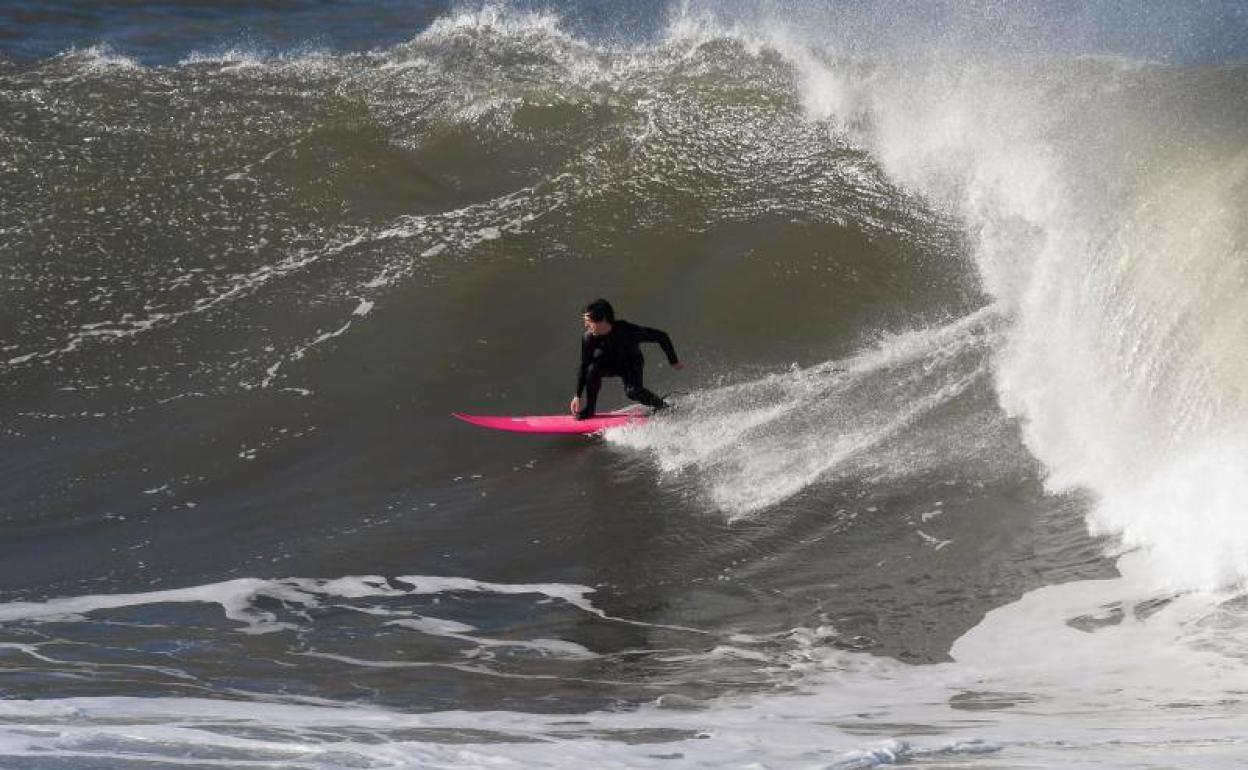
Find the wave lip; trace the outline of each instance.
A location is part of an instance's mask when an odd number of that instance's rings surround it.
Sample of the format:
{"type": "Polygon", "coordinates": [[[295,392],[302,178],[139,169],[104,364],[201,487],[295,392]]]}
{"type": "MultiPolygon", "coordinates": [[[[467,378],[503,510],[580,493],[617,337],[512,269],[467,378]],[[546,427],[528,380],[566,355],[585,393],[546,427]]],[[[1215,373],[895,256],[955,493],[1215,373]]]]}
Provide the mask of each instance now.
{"type": "Polygon", "coordinates": [[[144,69],[138,60],[122,53],[109,44],[96,44],[84,48],[72,47],[64,51],[56,57],[56,61],[76,66],[85,74],[99,74],[111,71],[134,71],[144,69]]]}

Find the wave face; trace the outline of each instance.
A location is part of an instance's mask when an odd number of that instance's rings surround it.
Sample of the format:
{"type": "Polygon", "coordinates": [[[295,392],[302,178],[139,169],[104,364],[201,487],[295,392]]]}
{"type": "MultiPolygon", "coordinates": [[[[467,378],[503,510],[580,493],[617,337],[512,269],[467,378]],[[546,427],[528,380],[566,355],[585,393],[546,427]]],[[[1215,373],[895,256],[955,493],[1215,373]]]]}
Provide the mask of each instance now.
{"type": "Polygon", "coordinates": [[[0,763],[37,766],[522,767],[927,766],[1171,766],[1198,752],[1210,767],[1237,766],[1244,701],[1233,685],[1248,649],[1243,590],[1248,574],[1248,392],[1243,388],[1248,238],[1248,71],[1236,62],[1243,20],[1222,8],[1138,11],[1105,4],[1070,13],[975,3],[959,9],[897,1],[867,5],[695,3],[615,9],[592,2],[504,6],[257,4],[248,19],[289,19],[285,37],[233,36],[229,11],[200,9],[180,32],[51,43],[69,26],[56,13],[16,15],[9,25],[34,32],[0,48],[1,409],[0,672],[0,763]],[[528,440],[473,431],[448,413],[561,412],[572,393],[581,304],[601,294],[632,320],[669,330],[690,367],[677,375],[651,354],[646,381],[677,404],[667,416],[590,441],[528,440]],[[304,32],[344,20],[325,40],[304,32]]]}

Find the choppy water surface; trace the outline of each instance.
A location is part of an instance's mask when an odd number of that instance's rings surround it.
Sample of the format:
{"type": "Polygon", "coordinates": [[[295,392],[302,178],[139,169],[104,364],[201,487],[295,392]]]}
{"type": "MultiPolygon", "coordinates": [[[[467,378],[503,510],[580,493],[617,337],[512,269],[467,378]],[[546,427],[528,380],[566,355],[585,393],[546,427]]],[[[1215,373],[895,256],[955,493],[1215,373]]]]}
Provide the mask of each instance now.
{"type": "Polygon", "coordinates": [[[729,7],[450,7],[434,4],[188,6],[19,4],[5,12],[0,63],[0,473],[0,763],[16,767],[862,767],[899,762],[925,767],[1234,767],[1244,756],[1246,626],[1248,397],[1240,355],[1245,339],[1248,84],[1227,33],[1243,16],[1228,6],[1182,16],[1200,46],[1183,51],[1145,14],[1115,38],[1095,32],[1113,8],[1029,19],[1019,11],[927,16],[902,2],[848,12],[811,5],[781,15],[729,7]],[[678,374],[651,355],[648,384],[677,394],[672,414],[592,440],[489,434],[449,419],[450,412],[561,411],[573,389],[581,303],[609,295],[624,317],[668,329],[690,367],[678,374]],[[1084,49],[1048,45],[1055,32],[1083,24],[1084,49]],[[1001,27],[1000,45],[971,45],[966,36],[985,23],[1001,27]],[[891,15],[887,34],[868,34],[870,13],[891,15]]]}

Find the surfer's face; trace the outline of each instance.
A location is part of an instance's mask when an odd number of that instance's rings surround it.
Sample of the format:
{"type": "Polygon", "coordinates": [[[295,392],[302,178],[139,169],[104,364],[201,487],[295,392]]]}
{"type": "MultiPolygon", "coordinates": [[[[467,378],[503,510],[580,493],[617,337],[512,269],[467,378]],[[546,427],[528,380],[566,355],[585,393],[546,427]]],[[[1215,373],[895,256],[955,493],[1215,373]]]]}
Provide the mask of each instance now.
{"type": "Polygon", "coordinates": [[[586,331],[595,336],[602,336],[610,332],[611,326],[610,322],[605,320],[601,321],[594,321],[587,313],[582,315],[583,324],[586,331]]]}

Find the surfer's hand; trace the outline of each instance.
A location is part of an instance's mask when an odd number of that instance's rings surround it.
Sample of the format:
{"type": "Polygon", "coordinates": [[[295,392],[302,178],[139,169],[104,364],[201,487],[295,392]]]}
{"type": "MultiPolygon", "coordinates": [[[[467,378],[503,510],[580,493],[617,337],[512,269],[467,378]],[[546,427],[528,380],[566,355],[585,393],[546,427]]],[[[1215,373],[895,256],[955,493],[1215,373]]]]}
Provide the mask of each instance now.
{"type": "Polygon", "coordinates": [[[571,413],[575,414],[579,412],[581,408],[581,401],[579,396],[575,396],[572,400],[570,404],[570,409],[571,413]]]}
{"type": "Polygon", "coordinates": [[[672,364],[672,368],[677,370],[681,370],[685,368],[685,363],[682,361],[678,361],[672,364]]]}

